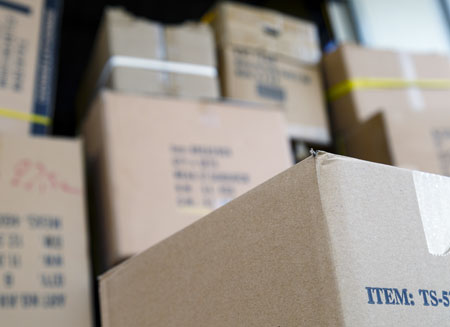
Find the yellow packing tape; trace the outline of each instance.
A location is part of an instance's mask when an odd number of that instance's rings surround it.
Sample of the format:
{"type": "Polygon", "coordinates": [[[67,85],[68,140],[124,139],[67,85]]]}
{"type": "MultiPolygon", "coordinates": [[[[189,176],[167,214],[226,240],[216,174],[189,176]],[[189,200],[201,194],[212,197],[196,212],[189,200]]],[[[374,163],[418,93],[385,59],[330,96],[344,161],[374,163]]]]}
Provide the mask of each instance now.
{"type": "Polygon", "coordinates": [[[0,108],[0,117],[6,117],[12,119],[22,120],[37,124],[48,126],[51,125],[51,120],[49,117],[42,115],[25,113],[16,111],[14,110],[4,108],[0,108]]]}
{"type": "Polygon", "coordinates": [[[356,78],[342,82],[334,86],[327,91],[327,96],[330,101],[333,101],[341,97],[354,90],[363,89],[395,89],[413,87],[427,89],[450,89],[450,79],[432,79],[410,80],[391,78],[356,78]]]}
{"type": "Polygon", "coordinates": [[[216,11],[214,10],[210,11],[209,10],[206,14],[205,13],[201,19],[201,22],[205,24],[210,24],[216,17],[216,11]]]}
{"type": "Polygon", "coordinates": [[[212,209],[205,207],[201,207],[182,207],[177,209],[177,211],[184,214],[188,214],[202,216],[206,215],[213,211],[212,209]]]}

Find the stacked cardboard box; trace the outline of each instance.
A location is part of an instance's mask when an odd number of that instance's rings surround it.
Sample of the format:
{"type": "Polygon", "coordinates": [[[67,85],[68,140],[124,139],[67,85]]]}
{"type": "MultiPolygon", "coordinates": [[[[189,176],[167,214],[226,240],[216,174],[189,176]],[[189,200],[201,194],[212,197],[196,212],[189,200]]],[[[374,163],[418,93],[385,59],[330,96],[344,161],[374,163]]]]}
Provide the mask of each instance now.
{"type": "Polygon", "coordinates": [[[11,136],[1,135],[0,140],[0,197],[1,201],[0,216],[0,306],[2,326],[70,326],[74,327],[92,326],[90,275],[85,211],[81,143],[77,141],[11,136]]]}
{"type": "Polygon", "coordinates": [[[435,173],[449,174],[449,160],[445,158],[448,151],[445,147],[446,132],[450,127],[450,116],[448,112],[448,105],[450,98],[450,58],[442,55],[426,54],[410,54],[384,50],[375,50],[353,45],[345,45],[324,57],[324,66],[329,88],[328,94],[331,104],[331,118],[335,131],[340,137],[346,154],[369,160],[406,167],[411,167],[435,173]]]}
{"type": "Polygon", "coordinates": [[[104,241],[104,245],[98,244],[98,270],[102,270],[151,246],[181,229],[218,207],[290,166],[292,158],[289,153],[284,118],[279,111],[269,108],[236,106],[217,103],[158,98],[123,94],[106,91],[99,95],[90,112],[84,128],[88,167],[92,186],[93,207],[97,211],[92,213],[91,219],[95,222],[98,233],[95,241],[104,241]]]}
{"type": "Polygon", "coordinates": [[[448,271],[450,259],[447,255],[450,242],[449,206],[450,178],[403,169],[322,153],[310,158],[270,180],[185,229],[103,275],[100,287],[103,326],[226,326],[427,326],[439,324],[447,320],[450,301],[448,286],[450,282],[448,271]]]}
{"type": "Polygon", "coordinates": [[[405,113],[376,114],[372,118],[349,131],[343,139],[342,150],[349,156],[392,165],[450,176],[450,114],[444,110],[437,110],[428,108],[426,111],[405,113]]]}
{"type": "Polygon", "coordinates": [[[280,106],[286,115],[289,125],[289,135],[294,138],[324,144],[330,141],[319,69],[317,64],[321,56],[316,28],[313,24],[290,17],[274,11],[233,3],[224,2],[218,5],[216,9],[204,18],[210,20],[214,28],[219,51],[219,56],[222,91],[225,97],[241,100],[280,106]]]}
{"type": "Polygon", "coordinates": [[[0,1],[0,132],[5,132],[26,135],[30,133],[35,134],[46,134],[49,128],[53,111],[53,103],[55,84],[55,72],[59,22],[61,13],[62,1],[29,0],[13,1],[0,1]]]}
{"type": "Polygon", "coordinates": [[[132,15],[119,8],[108,8],[105,12],[97,37],[94,50],[82,84],[78,101],[78,109],[81,117],[98,90],[106,86],[111,89],[116,91],[146,94],[159,94],[183,97],[208,98],[219,98],[215,53],[215,46],[213,34],[208,25],[204,24],[189,23],[173,26],[166,26],[141,18],[132,15]]]}
{"type": "Polygon", "coordinates": [[[29,138],[27,134],[48,134],[52,121],[56,71],[56,56],[58,48],[58,34],[62,5],[61,0],[11,0],[0,2],[0,252],[0,298],[1,324],[7,326],[93,326],[93,315],[91,303],[90,266],[87,235],[83,184],[84,179],[81,141],[76,141],[40,138],[29,138]]]}

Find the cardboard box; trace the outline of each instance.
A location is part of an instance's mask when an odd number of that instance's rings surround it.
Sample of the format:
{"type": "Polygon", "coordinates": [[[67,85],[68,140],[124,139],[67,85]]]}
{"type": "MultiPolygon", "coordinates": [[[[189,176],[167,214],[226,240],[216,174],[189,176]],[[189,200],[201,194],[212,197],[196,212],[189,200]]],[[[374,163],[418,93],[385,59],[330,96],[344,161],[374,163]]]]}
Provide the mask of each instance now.
{"type": "Polygon", "coordinates": [[[31,134],[46,134],[49,130],[53,113],[55,87],[59,29],[62,6],[62,1],[32,0],[12,0],[0,2],[0,132],[5,132],[24,135],[31,134]]]}
{"type": "Polygon", "coordinates": [[[90,275],[85,211],[82,158],[82,151],[80,141],[40,138],[34,138],[0,135],[0,197],[1,201],[0,216],[0,305],[2,325],[31,327],[36,325],[51,326],[92,326],[90,275]]]}
{"type": "Polygon", "coordinates": [[[331,104],[331,117],[333,128],[338,132],[348,130],[358,124],[366,121],[378,112],[383,111],[389,113],[400,110],[407,112],[424,110],[426,108],[435,108],[442,109],[446,108],[450,97],[450,65],[448,56],[433,54],[411,54],[407,53],[372,49],[348,44],[340,46],[336,51],[324,56],[323,62],[327,83],[329,88],[328,93],[331,104]]]}
{"type": "Polygon", "coordinates": [[[387,114],[380,112],[367,121],[361,124],[352,130],[343,137],[344,151],[346,155],[366,160],[444,175],[450,176],[450,118],[448,110],[439,110],[428,108],[424,111],[404,113],[407,110],[401,110],[387,114]]]}
{"type": "Polygon", "coordinates": [[[239,3],[225,1],[221,3],[202,20],[211,22],[215,31],[217,45],[222,48],[233,46],[247,47],[253,49],[263,49],[272,54],[300,61],[304,63],[313,64],[318,63],[321,57],[320,43],[316,26],[312,23],[295,18],[270,9],[262,8],[239,3]]]}
{"type": "Polygon", "coordinates": [[[447,272],[450,260],[445,254],[449,249],[448,198],[450,179],[441,176],[376,164],[320,152],[219,209],[180,232],[117,267],[101,277],[100,290],[103,326],[229,326],[431,326],[446,321],[448,316],[450,276],[447,272]]]}
{"type": "Polygon", "coordinates": [[[105,86],[113,90],[125,92],[168,95],[181,97],[210,98],[214,99],[219,97],[219,90],[217,75],[214,38],[209,26],[205,24],[187,23],[181,25],[167,26],[142,18],[136,17],[119,8],[106,8],[97,37],[94,50],[83,81],[81,87],[78,102],[79,110],[81,117],[98,90],[105,86]]]}
{"type": "Polygon", "coordinates": [[[98,97],[84,126],[84,132],[90,176],[94,207],[99,209],[91,215],[98,224],[99,235],[97,239],[105,242],[100,248],[99,259],[106,260],[97,267],[102,270],[151,246],[181,229],[218,207],[290,166],[292,162],[287,140],[284,117],[278,110],[259,107],[243,107],[218,103],[145,97],[105,92],[98,97]]]}
{"type": "Polygon", "coordinates": [[[212,19],[212,25],[215,31],[219,52],[222,92],[225,97],[241,100],[280,106],[285,113],[289,124],[289,133],[292,138],[327,144],[330,140],[320,73],[317,63],[320,58],[319,42],[315,25],[273,11],[245,5],[226,2],[218,5],[214,12],[212,19]]]}

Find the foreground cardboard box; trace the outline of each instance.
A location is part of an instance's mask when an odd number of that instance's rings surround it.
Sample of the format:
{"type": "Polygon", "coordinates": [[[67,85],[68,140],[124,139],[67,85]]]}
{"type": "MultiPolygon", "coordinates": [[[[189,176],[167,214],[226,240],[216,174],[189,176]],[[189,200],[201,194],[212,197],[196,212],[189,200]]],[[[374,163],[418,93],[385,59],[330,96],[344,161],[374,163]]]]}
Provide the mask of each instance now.
{"type": "Polygon", "coordinates": [[[99,88],[106,87],[117,91],[148,94],[158,94],[182,97],[207,98],[219,98],[219,89],[217,77],[214,36],[208,25],[204,24],[189,23],[171,26],[165,26],[143,18],[136,17],[120,8],[111,7],[106,9],[99,31],[91,59],[81,86],[78,105],[81,116],[99,88]]]}
{"type": "Polygon", "coordinates": [[[185,227],[194,221],[288,167],[292,164],[285,128],[284,116],[277,110],[258,107],[242,107],[217,103],[146,97],[104,92],[96,100],[84,127],[84,133],[93,199],[93,208],[97,209],[92,215],[99,231],[96,240],[105,242],[99,250],[97,261],[104,260],[97,269],[102,270],[149,247],[185,227]]]}
{"type": "Polygon", "coordinates": [[[419,112],[409,112],[402,110],[388,114],[380,112],[367,121],[353,129],[343,137],[343,150],[346,155],[366,160],[444,175],[450,176],[450,116],[447,110],[439,110],[429,108],[419,112]]]}
{"type": "Polygon", "coordinates": [[[412,54],[383,50],[371,49],[349,44],[340,46],[336,51],[324,56],[323,62],[327,83],[329,88],[328,93],[331,104],[331,118],[334,129],[339,132],[346,131],[360,123],[365,122],[378,112],[383,111],[389,114],[392,112],[402,110],[406,113],[432,108],[442,109],[446,108],[450,97],[450,57],[436,54],[412,54]]]}
{"type": "Polygon", "coordinates": [[[311,23],[290,17],[274,11],[235,3],[225,2],[219,4],[213,12],[204,18],[210,20],[215,31],[219,52],[222,92],[225,97],[241,100],[280,106],[286,114],[289,125],[289,135],[294,138],[325,144],[330,141],[320,73],[317,64],[321,56],[316,27],[311,23]]]}
{"type": "Polygon", "coordinates": [[[444,177],[351,159],[321,152],[277,176],[139,255],[131,259],[102,276],[100,289],[103,326],[239,326],[431,326],[447,320],[449,303],[448,291],[450,258],[446,256],[450,243],[448,195],[450,190],[450,180],[444,177]]]}
{"type": "Polygon", "coordinates": [[[47,134],[51,123],[55,90],[56,71],[56,60],[58,45],[59,25],[62,6],[62,0],[49,1],[41,0],[0,1],[0,132],[5,132],[24,135],[30,134],[47,134]]]}
{"type": "Polygon", "coordinates": [[[81,145],[79,141],[38,138],[17,137],[0,135],[0,197],[1,201],[0,216],[0,306],[2,326],[69,326],[76,327],[92,325],[90,278],[86,228],[81,145]]]}

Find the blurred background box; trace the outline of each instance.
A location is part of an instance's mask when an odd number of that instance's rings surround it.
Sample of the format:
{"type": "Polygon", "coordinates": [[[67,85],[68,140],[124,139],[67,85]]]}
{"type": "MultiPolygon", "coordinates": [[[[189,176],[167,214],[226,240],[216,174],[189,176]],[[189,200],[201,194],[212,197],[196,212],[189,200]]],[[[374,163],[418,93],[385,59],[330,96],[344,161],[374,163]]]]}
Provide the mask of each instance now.
{"type": "Polygon", "coordinates": [[[92,290],[90,286],[90,259],[88,255],[88,244],[84,195],[84,178],[81,142],[77,140],[34,138],[23,136],[1,135],[0,140],[0,196],[1,200],[0,217],[0,305],[2,326],[66,326],[71,327],[92,326],[93,322],[91,302],[92,290]]]}
{"type": "Polygon", "coordinates": [[[292,165],[292,159],[289,151],[284,117],[280,111],[269,108],[251,106],[247,107],[209,102],[148,97],[105,91],[98,96],[86,121],[84,132],[92,205],[91,219],[94,225],[97,270],[101,271],[145,249],[187,226],[218,207],[292,165]]]}
{"type": "Polygon", "coordinates": [[[209,98],[214,99],[219,97],[219,89],[217,77],[214,36],[208,25],[197,23],[185,23],[181,25],[165,26],[143,18],[136,17],[120,8],[109,7],[105,10],[102,22],[97,37],[92,56],[82,83],[78,100],[78,109],[80,118],[98,90],[104,87],[117,91],[147,94],[160,94],[180,97],[209,98]]]}
{"type": "Polygon", "coordinates": [[[202,20],[211,22],[214,28],[218,45],[220,49],[230,46],[239,46],[248,47],[254,49],[261,49],[274,54],[300,61],[306,64],[313,64],[318,63],[321,57],[320,44],[316,26],[312,23],[269,9],[233,2],[220,2],[215,9],[206,15],[202,20]]]}
{"type": "Polygon", "coordinates": [[[344,153],[350,156],[366,160],[412,169],[450,176],[450,113],[448,108],[438,109],[428,108],[419,112],[400,110],[388,114],[384,111],[376,114],[367,121],[352,129],[343,139],[344,153]]]}
{"type": "Polygon", "coordinates": [[[25,0],[17,1],[0,1],[0,132],[6,132],[24,135],[31,134],[46,134],[49,130],[53,113],[58,45],[59,29],[62,6],[62,1],[56,0],[25,0]]]}
{"type": "Polygon", "coordinates": [[[288,120],[290,136],[294,138],[324,144],[330,143],[320,72],[317,65],[321,56],[317,31],[315,25],[274,11],[235,3],[225,2],[219,4],[213,11],[204,17],[204,21],[210,21],[215,30],[216,40],[218,45],[222,90],[224,96],[229,98],[273,105],[277,105],[283,108],[288,120]]]}
{"type": "Polygon", "coordinates": [[[349,44],[340,46],[336,51],[324,56],[323,64],[329,89],[328,93],[331,104],[331,119],[333,128],[339,133],[366,121],[377,112],[382,111],[389,115],[394,112],[401,111],[407,116],[410,112],[426,110],[426,108],[443,108],[449,105],[450,93],[450,56],[435,54],[419,54],[367,48],[349,44]]]}

